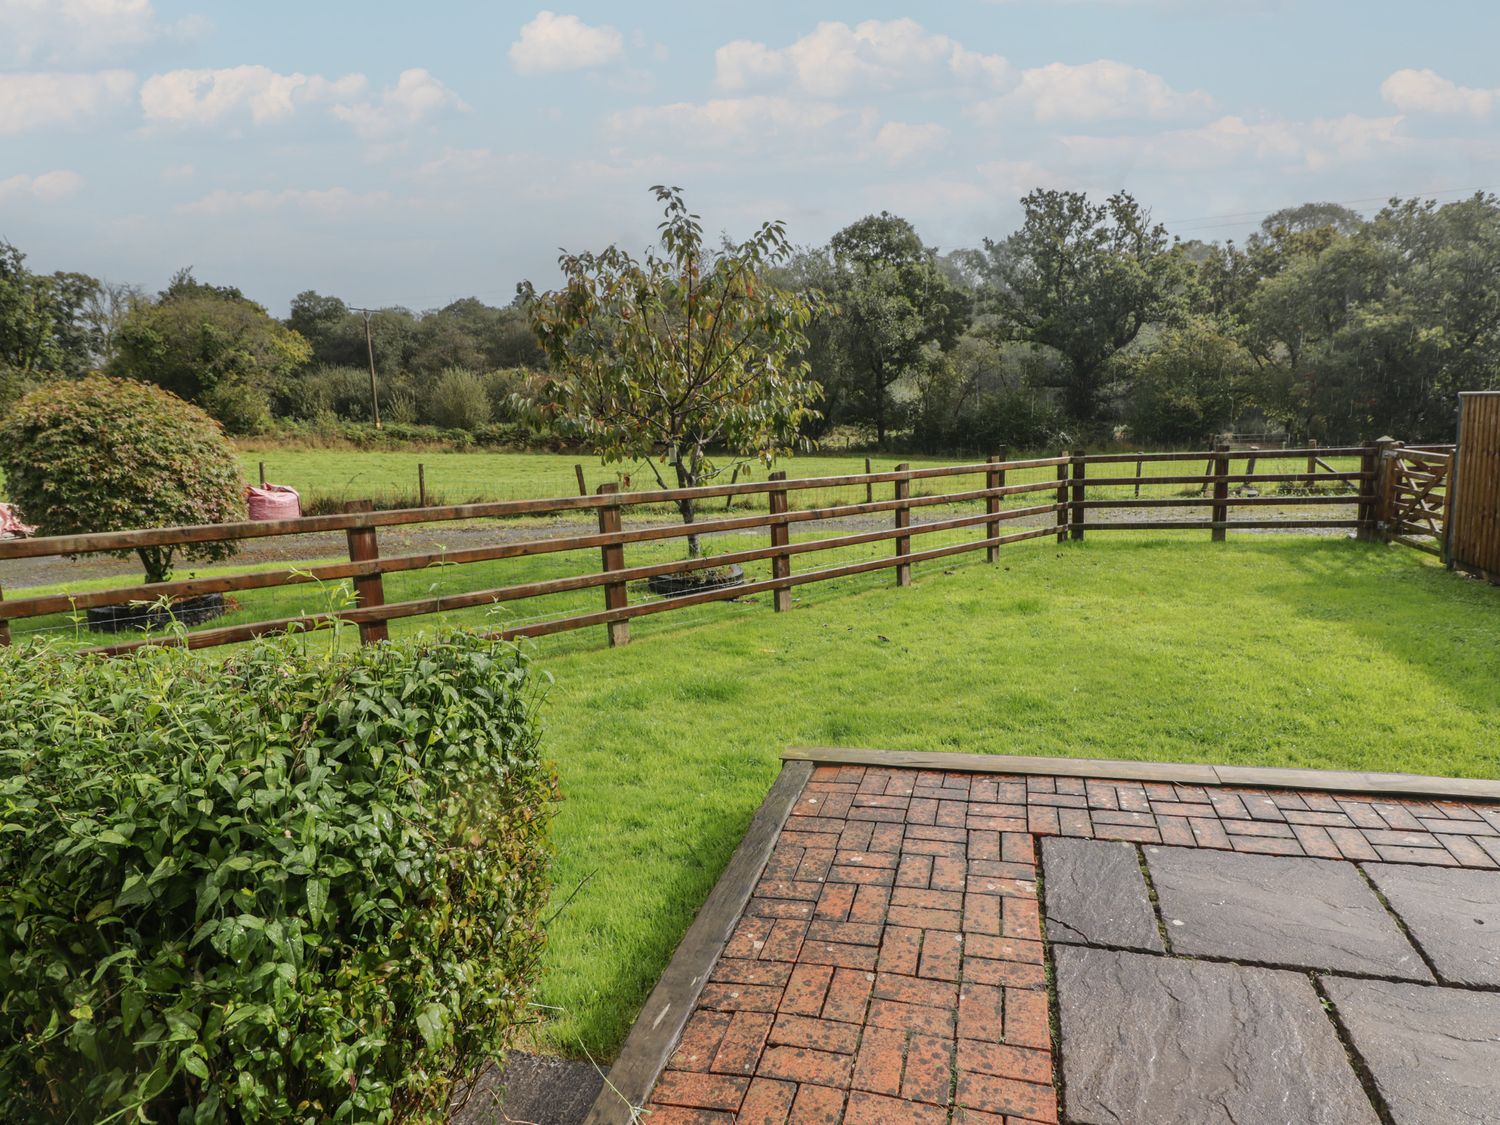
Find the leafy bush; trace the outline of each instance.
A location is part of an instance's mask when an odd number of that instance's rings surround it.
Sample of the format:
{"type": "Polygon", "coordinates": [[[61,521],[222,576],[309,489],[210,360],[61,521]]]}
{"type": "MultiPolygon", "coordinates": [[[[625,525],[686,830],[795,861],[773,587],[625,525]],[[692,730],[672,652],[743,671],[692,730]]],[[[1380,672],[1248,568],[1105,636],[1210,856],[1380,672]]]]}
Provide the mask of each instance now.
{"type": "Polygon", "coordinates": [[[484,381],[473,372],[462,368],[448,368],[442,373],[434,387],[428,405],[428,410],[434,422],[441,427],[473,431],[489,422],[491,415],[491,401],[484,381]]]}
{"type": "MultiPolygon", "coordinates": [[[[243,483],[238,463],[217,422],[203,411],[152,385],[96,375],[78,381],[53,383],[26,395],[0,424],[0,467],[5,471],[8,494],[26,519],[48,535],[98,532],[231,521],[245,518],[243,483]]],[[[234,543],[206,543],[138,549],[149,582],[170,578],[176,551],[191,559],[216,560],[233,554],[234,543]]]]}
{"type": "Polygon", "coordinates": [[[221,422],[226,432],[237,435],[250,435],[262,433],[269,429],[272,420],[270,397],[265,391],[247,382],[220,382],[203,394],[203,406],[211,416],[221,422]]]}
{"type": "Polygon", "coordinates": [[[556,780],[541,760],[526,662],[514,647],[454,632],[422,644],[386,644],[343,654],[310,654],[294,640],[263,641],[220,664],[176,648],[157,648],[115,661],[44,648],[0,649],[0,1120],[152,1120],[162,1122],[438,1122],[481,1062],[508,1045],[537,971],[549,864],[547,838],[556,780]]]}
{"type": "Polygon", "coordinates": [[[116,330],[114,356],[109,365],[110,373],[145,380],[212,410],[218,401],[238,406],[236,401],[212,398],[210,393],[223,384],[239,384],[272,391],[308,361],[312,352],[306,340],[268,315],[263,307],[245,298],[237,289],[198,282],[188,270],[180,271],[155,301],[143,300],[132,306],[116,330]]]}

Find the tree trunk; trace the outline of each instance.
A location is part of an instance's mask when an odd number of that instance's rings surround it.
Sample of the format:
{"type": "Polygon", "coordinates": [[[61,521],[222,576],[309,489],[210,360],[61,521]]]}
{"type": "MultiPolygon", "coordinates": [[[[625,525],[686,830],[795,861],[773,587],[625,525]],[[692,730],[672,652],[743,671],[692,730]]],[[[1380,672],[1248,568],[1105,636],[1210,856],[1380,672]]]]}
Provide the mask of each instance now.
{"type": "Polygon", "coordinates": [[[147,583],[155,583],[167,581],[171,577],[174,551],[173,547],[142,547],[135,550],[145,569],[145,578],[147,583]]]}
{"type": "MultiPolygon", "coordinates": [[[[684,499],[677,502],[684,524],[691,526],[695,519],[695,501],[691,499],[684,499]]],[[[691,560],[701,556],[701,547],[699,537],[695,534],[690,534],[687,538],[688,556],[691,560]]]]}
{"type": "MultiPolygon", "coordinates": [[[[698,486],[698,473],[680,462],[675,465],[679,488],[693,488],[698,486]]],[[[695,523],[695,511],[696,501],[690,497],[676,501],[683,523],[689,527],[695,523]]],[[[699,537],[694,534],[687,536],[688,557],[693,560],[701,556],[701,547],[699,537]]]]}
{"type": "Polygon", "coordinates": [[[1072,420],[1085,423],[1094,421],[1098,411],[1095,374],[1097,369],[1080,367],[1075,361],[1064,395],[1065,407],[1072,420]]]}

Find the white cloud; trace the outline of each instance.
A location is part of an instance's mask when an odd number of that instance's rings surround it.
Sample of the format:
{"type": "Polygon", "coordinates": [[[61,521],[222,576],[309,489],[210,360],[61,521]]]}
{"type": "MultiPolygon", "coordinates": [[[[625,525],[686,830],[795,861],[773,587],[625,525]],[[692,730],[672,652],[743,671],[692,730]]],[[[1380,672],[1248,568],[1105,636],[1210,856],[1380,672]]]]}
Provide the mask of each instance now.
{"type": "Polygon", "coordinates": [[[649,134],[655,139],[679,139],[701,144],[724,146],[773,139],[789,139],[819,133],[836,125],[846,136],[851,127],[869,129],[868,115],[856,114],[831,103],[770,96],[713,99],[703,103],[682,103],[634,108],[613,113],[607,121],[615,133],[649,134]]]}
{"type": "Polygon", "coordinates": [[[52,202],[77,192],[84,185],[83,177],[75,172],[64,170],[55,170],[33,176],[22,174],[14,175],[0,181],[0,202],[29,199],[44,202],[52,202]]]}
{"type": "Polygon", "coordinates": [[[129,95],[135,85],[135,76],[127,70],[111,70],[92,73],[36,73],[0,74],[0,135],[18,133],[31,129],[64,125],[102,112],[129,95]]]}
{"type": "Polygon", "coordinates": [[[396,84],[383,90],[377,101],[335,106],[333,112],[337,118],[351,125],[360,136],[368,138],[380,137],[409,128],[446,109],[467,110],[468,106],[450,89],[424,69],[414,68],[402,71],[396,84]]]}
{"type": "Polygon", "coordinates": [[[154,75],[142,84],[140,102],[148,122],[173,125],[210,125],[247,114],[255,124],[263,124],[290,116],[301,105],[313,102],[347,101],[361,94],[368,84],[363,75],[349,74],[335,80],[298,73],[281,74],[259,64],[217,69],[182,69],[154,75]]]}
{"type": "Polygon", "coordinates": [[[415,177],[442,181],[487,175],[505,166],[508,160],[519,160],[519,157],[507,157],[488,148],[477,147],[463,149],[447,148],[439,155],[417,166],[412,172],[415,177]]]}
{"type": "Polygon", "coordinates": [[[1415,112],[1467,114],[1479,117],[1486,116],[1500,101],[1500,88],[1477,88],[1458,85],[1429,69],[1403,69],[1393,73],[1381,84],[1380,91],[1384,100],[1402,112],[1415,112]]]}
{"type": "Polygon", "coordinates": [[[1015,89],[1001,97],[978,104],[973,110],[981,121],[992,122],[1012,111],[1026,111],[1040,121],[1175,117],[1209,109],[1213,100],[1202,91],[1177,92],[1160,75],[1113,60],[1099,60],[1081,65],[1054,63],[1024,71],[1015,89]]]}
{"type": "Polygon", "coordinates": [[[305,107],[320,106],[368,140],[406,130],[445,109],[468,109],[459,97],[424,68],[403,70],[394,85],[384,88],[377,97],[369,92],[368,78],[355,72],[335,79],[299,73],[282,74],[258,64],[221,69],[177,70],[149,77],[142,85],[140,99],[147,122],[158,125],[207,126],[246,119],[259,126],[287,119],[305,107]]]}
{"type": "Polygon", "coordinates": [[[66,59],[95,58],[141,45],[155,38],[161,30],[150,0],[0,0],[0,23],[13,58],[23,62],[38,60],[53,63],[66,59]]]}
{"type": "Polygon", "coordinates": [[[244,213],[270,213],[288,210],[308,212],[326,218],[348,215],[352,212],[377,209],[390,201],[389,193],[382,191],[358,193],[342,186],[328,189],[300,189],[239,191],[217,190],[181,207],[185,212],[216,217],[244,213]]]}
{"type": "Polygon", "coordinates": [[[1350,115],[1301,122],[1280,120],[1249,122],[1238,116],[1225,116],[1201,127],[1167,131],[1152,135],[1115,137],[1070,136],[1062,138],[1063,148],[1086,167],[1106,162],[1136,166],[1148,164],[1175,171],[1210,170],[1221,172],[1235,162],[1253,162],[1259,165],[1320,170],[1337,163],[1366,160],[1406,144],[1399,117],[1373,118],[1350,115]]]}
{"type": "Polygon", "coordinates": [[[858,91],[950,86],[956,82],[999,87],[1011,79],[1011,68],[1003,56],[973,52],[946,35],[930,33],[910,18],[887,21],[869,20],[853,26],[842,22],[824,22],[785,48],[774,49],[761,42],[740,39],[716,50],[716,80],[720,89],[730,92],[775,85],[819,97],[838,97],[858,91]]]}
{"type": "Polygon", "coordinates": [[[913,124],[892,121],[883,124],[872,143],[873,151],[892,165],[901,165],[909,163],[942,147],[949,136],[949,130],[937,123],[913,124]]]}
{"type": "Polygon", "coordinates": [[[509,56],[516,70],[527,73],[584,69],[604,65],[620,56],[623,44],[621,33],[611,26],[589,26],[573,15],[560,15],[544,9],[521,28],[519,36],[509,49],[509,56]]]}

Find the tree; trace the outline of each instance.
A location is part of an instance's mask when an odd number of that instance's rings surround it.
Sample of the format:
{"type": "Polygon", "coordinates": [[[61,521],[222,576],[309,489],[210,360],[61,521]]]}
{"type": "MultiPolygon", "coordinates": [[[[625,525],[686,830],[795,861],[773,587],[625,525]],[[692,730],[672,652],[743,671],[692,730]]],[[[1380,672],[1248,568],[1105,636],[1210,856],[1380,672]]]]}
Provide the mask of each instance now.
{"type": "Polygon", "coordinates": [[[52,290],[46,278],[32,273],[25,265],[25,255],[9,242],[0,241],[0,366],[21,377],[54,373],[62,369],[63,355],[56,339],[52,290]]]}
{"type": "Polygon", "coordinates": [[[1357,212],[1341,204],[1329,202],[1309,202],[1300,205],[1284,208],[1270,214],[1261,222],[1261,236],[1269,240],[1275,240],[1289,234],[1306,233],[1326,228],[1343,235],[1355,234],[1365,226],[1365,219],[1357,212]]]}
{"type": "Polygon", "coordinates": [[[1254,363],[1243,347],[1214,320],[1204,317],[1192,317],[1180,326],[1165,331],[1154,345],[1131,357],[1129,368],[1131,388],[1127,418],[1134,439],[1171,446],[1197,445],[1230,428],[1245,400],[1254,363]]]}
{"type": "Polygon", "coordinates": [[[122,283],[100,282],[86,297],[80,316],[82,322],[86,327],[93,352],[93,368],[105,368],[115,360],[119,329],[131,312],[146,299],[144,292],[138,285],[122,283]]]}
{"type": "Polygon", "coordinates": [[[1022,345],[995,341],[980,324],[959,338],[952,348],[936,354],[918,378],[918,394],[914,405],[912,441],[917,448],[936,453],[981,456],[997,451],[1002,446],[1012,449],[1039,448],[1057,442],[1059,425],[1056,408],[1038,388],[1047,358],[1022,345]]]}
{"type": "Polygon", "coordinates": [[[244,297],[238,289],[203,284],[184,269],[155,302],[141,302],[126,316],[117,333],[117,353],[110,373],[149,381],[189,401],[204,406],[237,432],[255,429],[260,418],[268,418],[270,397],[281,390],[282,382],[310,358],[311,348],[299,334],[271,318],[263,307],[244,297]]]}
{"type": "Polygon", "coordinates": [[[924,246],[909,221],[884,212],[868,216],[836,233],[829,245],[834,287],[830,294],[836,307],[828,319],[839,361],[829,376],[843,376],[845,409],[851,418],[874,426],[877,442],[883,444],[893,426],[892,387],[904,378],[913,378],[924,366],[926,350],[950,348],[966,324],[969,298],[954,286],[934,250],[924,246]]]}
{"type": "Polygon", "coordinates": [[[1296,230],[1278,224],[1272,237],[1253,236],[1242,256],[1256,281],[1234,305],[1246,345],[1259,365],[1259,404],[1298,433],[1326,440],[1360,440],[1391,432],[1409,439],[1451,439],[1455,396],[1459,391],[1492,387],[1500,377],[1500,198],[1482,193],[1441,207],[1432,201],[1395,199],[1372,220],[1344,233],[1334,225],[1296,230]]]}
{"type": "Polygon", "coordinates": [[[1176,320],[1184,303],[1188,271],[1180,256],[1169,248],[1167,233],[1126,193],[1118,193],[1097,206],[1081,193],[1036,189],[1022,200],[1025,216],[1022,228],[1001,243],[985,239],[989,294],[1012,339],[1057,350],[1065,359],[1064,406],[1075,421],[1089,423],[1098,419],[1105,372],[1110,359],[1133,342],[1148,324],[1176,320]]]}
{"type": "MultiPolygon", "coordinates": [[[[564,254],[560,259],[565,287],[538,295],[527,282],[521,289],[535,334],[552,367],[541,384],[540,412],[564,433],[589,445],[606,463],[645,458],[663,489],[668,486],[657,463],[671,466],[678,488],[695,488],[722,468],[709,456],[712,448],[725,448],[737,459],[759,458],[767,463],[799,444],[798,428],[812,412],[818,391],[802,358],[813,301],[776,286],[765,275],[790,255],[782,222],[767,222],[750,239],[713,249],[705,246],[700,218],[688,211],[679,188],[658,186],[652,189],[665,211],[660,233],[661,254],[649,249],[640,261],[612,245],[600,253],[564,254]]],[[[684,524],[694,523],[695,501],[677,502],[684,524]]],[[[700,556],[698,537],[688,537],[689,557],[700,556]]]]}
{"type": "MultiPolygon", "coordinates": [[[[237,460],[219,425],[209,415],[155,386],[96,374],[37,390],[23,398],[0,426],[0,466],[6,473],[7,492],[26,518],[49,536],[231,521],[245,518],[243,484],[237,460]]],[[[207,561],[230,557],[236,548],[232,541],[138,548],[148,583],[170,579],[176,554],[207,561]]]]}
{"type": "Polygon", "coordinates": [[[446,428],[472,431],[484,426],[491,418],[491,404],[484,381],[471,370],[453,366],[443,372],[434,386],[429,405],[429,410],[435,423],[446,428]]]}

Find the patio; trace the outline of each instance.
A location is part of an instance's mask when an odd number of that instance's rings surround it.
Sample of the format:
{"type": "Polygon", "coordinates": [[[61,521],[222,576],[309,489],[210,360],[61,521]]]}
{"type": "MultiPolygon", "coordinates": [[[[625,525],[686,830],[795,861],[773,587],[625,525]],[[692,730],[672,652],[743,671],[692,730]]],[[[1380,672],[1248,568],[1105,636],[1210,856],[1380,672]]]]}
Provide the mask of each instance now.
{"type": "Polygon", "coordinates": [[[1489,782],[1129,763],[834,751],[790,761],[651,998],[587,1120],[593,1125],[644,1119],[655,1125],[778,1122],[1022,1125],[1059,1122],[1411,1123],[1500,1120],[1500,785],[1489,782]]]}

